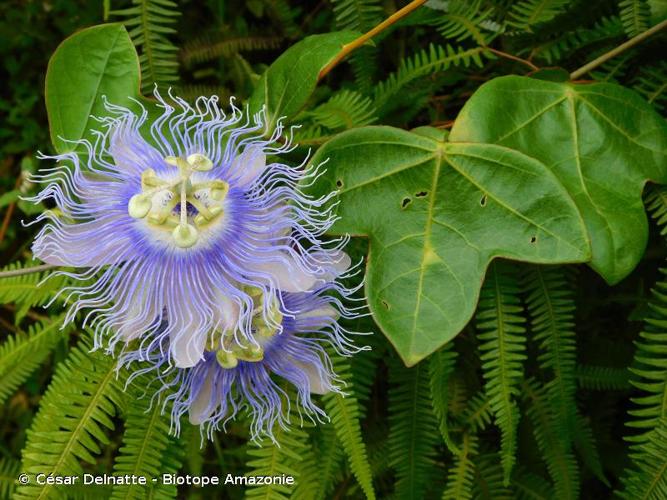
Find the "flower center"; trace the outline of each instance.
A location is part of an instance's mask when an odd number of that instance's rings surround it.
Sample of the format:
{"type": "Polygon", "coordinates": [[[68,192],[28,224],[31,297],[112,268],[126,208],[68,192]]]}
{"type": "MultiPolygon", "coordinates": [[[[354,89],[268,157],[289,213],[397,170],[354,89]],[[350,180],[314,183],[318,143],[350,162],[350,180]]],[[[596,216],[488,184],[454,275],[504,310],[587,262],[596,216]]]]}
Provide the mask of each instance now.
{"type": "Polygon", "coordinates": [[[178,179],[168,181],[159,178],[151,167],[143,171],[141,177],[142,193],[132,196],[128,204],[128,212],[131,217],[138,219],[146,219],[149,224],[171,230],[174,242],[179,248],[190,248],[197,242],[199,233],[198,228],[205,226],[221,216],[224,211],[220,203],[225,199],[230,186],[224,181],[216,179],[203,182],[193,183],[191,178],[194,172],[210,171],[213,166],[212,161],[203,154],[195,153],[185,158],[169,156],[164,159],[166,163],[177,168],[179,172],[178,179]]]}
{"type": "Polygon", "coordinates": [[[264,357],[264,347],[279,331],[283,316],[280,310],[277,297],[275,297],[265,312],[263,292],[257,288],[252,288],[249,292],[253,300],[254,305],[252,321],[252,328],[256,343],[248,343],[248,345],[240,345],[235,339],[233,333],[229,331],[222,334],[218,332],[211,337],[209,350],[215,350],[217,363],[223,368],[230,369],[237,367],[239,361],[254,362],[261,362],[264,357]]]}

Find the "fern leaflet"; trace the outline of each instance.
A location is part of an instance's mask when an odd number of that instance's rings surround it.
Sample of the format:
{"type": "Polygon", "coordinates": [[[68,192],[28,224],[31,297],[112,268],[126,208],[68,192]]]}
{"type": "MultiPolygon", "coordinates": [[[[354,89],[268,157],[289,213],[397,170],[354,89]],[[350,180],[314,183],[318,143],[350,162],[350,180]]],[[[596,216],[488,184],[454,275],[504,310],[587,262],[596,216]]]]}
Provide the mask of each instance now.
{"type": "Polygon", "coordinates": [[[115,485],[111,495],[112,500],[151,498],[176,498],[176,487],[152,482],[150,478],[159,476],[164,473],[175,473],[181,466],[181,448],[172,444],[177,440],[170,436],[170,405],[163,410],[163,405],[156,401],[151,404],[151,399],[143,387],[149,385],[150,380],[145,377],[139,377],[126,391],[132,403],[126,413],[123,443],[115,460],[114,475],[133,475],[147,477],[147,485],[115,485]]]}
{"type": "MultiPolygon", "coordinates": [[[[23,451],[22,469],[30,474],[48,471],[56,475],[80,475],[83,471],[79,459],[89,463],[95,463],[94,454],[100,453],[99,443],[110,444],[106,432],[114,427],[112,419],[118,407],[123,405],[122,381],[118,380],[113,358],[100,352],[90,353],[90,339],[84,339],[71,352],[67,359],[59,365],[52,381],[41,402],[40,408],[28,433],[27,443],[23,451]]],[[[18,487],[16,499],[49,499],[62,497],[68,492],[51,484],[38,485],[33,479],[30,485],[18,487]]]]}
{"type": "Polygon", "coordinates": [[[336,393],[330,393],[324,396],[325,408],[329,416],[344,450],[353,473],[367,498],[374,499],[375,495],[372,482],[371,468],[369,463],[365,444],[362,438],[360,419],[361,411],[359,403],[354,393],[354,385],[352,381],[351,369],[348,360],[340,356],[334,355],[333,359],[335,372],[345,383],[346,396],[336,393]]]}
{"type": "MultiPolygon", "coordinates": [[[[61,330],[63,315],[48,321],[31,325],[27,333],[19,333],[8,338],[0,347],[0,405],[15,391],[17,387],[25,381],[33,371],[45,361],[59,340],[65,334],[61,330]]],[[[68,327],[67,332],[72,330],[68,327]]]]}
{"type": "Polygon", "coordinates": [[[635,36],[649,28],[650,18],[650,8],[646,0],[621,0],[619,3],[620,16],[626,33],[629,37],[635,36]]]}
{"type": "Polygon", "coordinates": [[[662,277],[657,283],[652,291],[652,298],[649,304],[650,314],[644,319],[644,330],[639,334],[640,339],[636,343],[636,350],[632,364],[630,368],[631,376],[630,383],[641,391],[641,395],[631,399],[637,407],[630,410],[629,414],[633,417],[626,425],[633,428],[639,429],[642,433],[626,438],[637,445],[645,444],[651,430],[656,426],[659,420],[667,417],[667,365],[665,361],[667,354],[667,269],[660,269],[662,277]]]}
{"type": "Polygon", "coordinates": [[[526,307],[529,313],[531,330],[541,350],[539,357],[540,367],[551,376],[546,387],[558,432],[562,434],[567,447],[569,447],[569,437],[573,429],[576,406],[575,399],[576,385],[575,381],[576,341],[574,330],[574,314],[575,306],[572,287],[565,275],[564,268],[557,266],[547,267],[530,265],[524,279],[526,294],[526,307]]]}
{"type": "Polygon", "coordinates": [[[434,468],[435,447],[438,443],[438,424],[432,409],[429,384],[428,367],[426,363],[421,363],[411,368],[406,368],[400,361],[393,359],[390,365],[390,381],[393,385],[389,397],[389,420],[390,424],[389,443],[389,452],[390,464],[396,471],[395,491],[398,498],[423,498],[434,468]]]}
{"type": "Polygon", "coordinates": [[[627,472],[623,479],[624,484],[626,489],[620,494],[623,498],[632,499],[642,499],[661,500],[667,497],[667,418],[663,417],[656,424],[653,430],[649,432],[644,442],[638,447],[633,461],[636,469],[627,472]]]}
{"type": "Polygon", "coordinates": [[[532,422],[534,435],[543,458],[546,462],[549,473],[554,482],[556,499],[577,499],[579,492],[579,474],[576,460],[567,441],[558,431],[554,425],[554,416],[550,407],[546,388],[540,387],[534,379],[530,379],[523,384],[523,394],[529,405],[526,412],[532,422]]]}
{"type": "Polygon", "coordinates": [[[178,75],[177,47],[169,40],[168,36],[177,32],[172,26],[180,15],[177,3],[171,0],[132,0],[132,7],[126,9],[110,11],[110,14],[124,18],[123,24],[127,27],[130,37],[140,53],[139,58],[141,70],[141,85],[143,93],[151,93],[155,84],[173,84],[177,82],[178,75]]]}
{"type": "Polygon", "coordinates": [[[465,433],[463,436],[460,453],[455,456],[455,461],[454,466],[450,469],[448,477],[447,484],[442,496],[443,500],[468,500],[472,498],[473,493],[474,465],[471,457],[477,453],[478,442],[476,436],[465,433]]]}
{"type": "Polygon", "coordinates": [[[489,268],[481,293],[476,318],[485,386],[485,390],[489,398],[496,422],[502,433],[501,446],[501,459],[507,484],[516,458],[517,428],[520,414],[515,399],[519,393],[519,384],[523,374],[523,365],[525,358],[525,319],[519,297],[519,290],[513,270],[509,265],[493,263],[489,268]]]}
{"type": "Polygon", "coordinates": [[[455,454],[459,454],[460,450],[452,440],[450,436],[448,422],[448,415],[449,377],[455,368],[456,358],[457,354],[452,349],[452,342],[432,355],[429,360],[430,386],[432,406],[439,423],[440,432],[446,445],[451,452],[455,454]]]}

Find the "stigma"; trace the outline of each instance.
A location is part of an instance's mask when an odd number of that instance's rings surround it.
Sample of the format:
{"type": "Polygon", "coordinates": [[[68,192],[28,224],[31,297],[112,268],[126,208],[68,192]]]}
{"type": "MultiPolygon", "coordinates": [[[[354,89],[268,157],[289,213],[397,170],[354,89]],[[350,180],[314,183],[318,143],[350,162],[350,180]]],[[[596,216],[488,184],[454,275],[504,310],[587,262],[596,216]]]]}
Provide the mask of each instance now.
{"type": "Polygon", "coordinates": [[[143,171],[141,177],[141,186],[142,192],[131,197],[128,204],[128,214],[135,219],[145,219],[150,225],[170,231],[174,244],[181,248],[190,248],[198,242],[199,230],[222,216],[224,212],[222,205],[230,186],[224,181],[216,179],[193,183],[193,173],[210,171],[213,167],[212,161],[203,154],[195,153],[185,157],[165,156],[165,163],[176,168],[179,174],[167,180],[160,178],[151,167],[143,171]]]}

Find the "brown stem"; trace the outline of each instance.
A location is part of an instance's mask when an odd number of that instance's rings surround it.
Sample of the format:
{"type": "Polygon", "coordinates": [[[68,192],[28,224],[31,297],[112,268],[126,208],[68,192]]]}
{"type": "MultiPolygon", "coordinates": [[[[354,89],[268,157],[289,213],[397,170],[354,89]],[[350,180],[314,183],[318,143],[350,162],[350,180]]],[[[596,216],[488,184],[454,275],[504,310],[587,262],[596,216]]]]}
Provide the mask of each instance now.
{"type": "Polygon", "coordinates": [[[485,47],[485,49],[501,57],[515,61],[523,64],[529,67],[534,71],[539,70],[539,67],[527,60],[490,47],[485,47]]]}
{"type": "Polygon", "coordinates": [[[349,43],[344,45],[341,50],[330,63],[321,70],[318,77],[318,81],[323,78],[350,53],[363,45],[374,36],[394,24],[399,20],[409,14],[423,4],[428,0],[414,0],[394,13],[382,22],[363,35],[349,43]]]}

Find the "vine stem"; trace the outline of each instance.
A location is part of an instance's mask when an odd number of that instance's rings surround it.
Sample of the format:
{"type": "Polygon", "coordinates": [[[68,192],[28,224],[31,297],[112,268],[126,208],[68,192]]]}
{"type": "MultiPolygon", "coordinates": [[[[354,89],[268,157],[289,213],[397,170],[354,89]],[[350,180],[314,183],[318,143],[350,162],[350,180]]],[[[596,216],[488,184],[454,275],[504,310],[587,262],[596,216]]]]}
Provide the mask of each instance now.
{"type": "Polygon", "coordinates": [[[414,0],[393,14],[366,33],[349,43],[343,45],[341,50],[320,72],[318,76],[318,81],[323,78],[350,53],[363,45],[374,36],[381,32],[401,19],[428,1],[426,0],[414,0]]]}
{"type": "Polygon", "coordinates": [[[610,59],[633,47],[649,37],[667,27],[667,19],[641,33],[597,58],[574,71],[570,75],[570,80],[576,80],[590,71],[596,68],[610,59]]]}
{"type": "Polygon", "coordinates": [[[5,278],[18,276],[35,273],[52,269],[60,267],[56,265],[46,264],[36,266],[8,271],[0,272],[0,279],[5,278]]]}
{"type": "Polygon", "coordinates": [[[496,49],[486,46],[483,48],[501,57],[515,61],[523,64],[529,67],[534,71],[538,71],[540,68],[534,64],[530,61],[496,49]]]}

